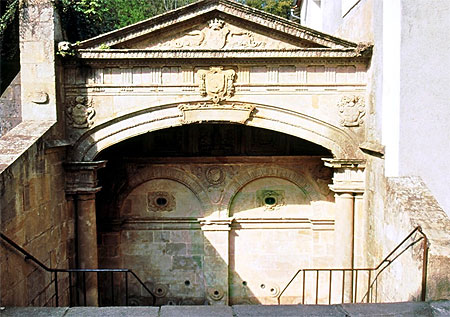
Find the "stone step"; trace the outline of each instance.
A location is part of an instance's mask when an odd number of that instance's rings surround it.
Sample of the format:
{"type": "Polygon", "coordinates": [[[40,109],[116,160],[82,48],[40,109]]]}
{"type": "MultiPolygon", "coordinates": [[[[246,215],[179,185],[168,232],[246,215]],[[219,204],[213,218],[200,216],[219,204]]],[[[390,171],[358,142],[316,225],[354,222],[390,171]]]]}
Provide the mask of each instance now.
{"type": "Polygon", "coordinates": [[[306,316],[427,316],[450,316],[450,300],[443,301],[390,303],[372,304],[353,304],[331,305],[287,305],[273,306],[251,305],[219,306],[173,306],[151,307],[64,307],[57,308],[41,307],[0,307],[0,316],[43,317],[72,317],[79,316],[88,317],[92,316],[113,317],[123,316],[170,317],[255,317],[275,316],[277,317],[306,316]]]}

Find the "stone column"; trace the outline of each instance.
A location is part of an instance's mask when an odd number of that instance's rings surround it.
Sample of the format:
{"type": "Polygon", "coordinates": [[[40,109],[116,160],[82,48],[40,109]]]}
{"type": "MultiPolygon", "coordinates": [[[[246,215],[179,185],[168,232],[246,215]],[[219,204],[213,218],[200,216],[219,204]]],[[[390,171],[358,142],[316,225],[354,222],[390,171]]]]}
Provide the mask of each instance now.
{"type": "MultiPolygon", "coordinates": [[[[364,175],[365,161],[358,159],[324,159],[326,166],[334,168],[333,184],[329,187],[335,194],[335,243],[336,241],[335,251],[336,265],[340,268],[347,269],[351,269],[355,268],[355,258],[362,255],[354,253],[362,250],[355,248],[355,232],[358,232],[358,238],[362,233],[359,231],[362,226],[361,221],[366,217],[363,214],[361,199],[364,192],[364,175]],[[359,197],[357,201],[355,203],[355,197],[359,197]]],[[[344,302],[353,302],[353,288],[352,288],[354,276],[350,270],[345,275],[345,286],[344,302]]],[[[336,297],[333,302],[339,301],[336,297]]]]}
{"type": "Polygon", "coordinates": [[[336,192],[335,195],[335,208],[336,212],[335,219],[335,238],[337,243],[335,251],[335,257],[342,268],[353,268],[353,241],[354,211],[354,198],[352,193],[336,192]]]}
{"type": "MultiPolygon", "coordinates": [[[[66,193],[73,196],[76,225],[76,262],[77,268],[82,268],[93,269],[98,268],[97,241],[95,194],[102,188],[97,186],[97,169],[105,166],[106,161],[98,162],[71,162],[65,164],[66,170],[66,193]]],[[[98,306],[98,296],[97,273],[86,273],[86,305],[91,306],[98,306]]],[[[79,289],[84,289],[83,282],[79,279],[79,289]]]]}
{"type": "Polygon", "coordinates": [[[200,220],[201,228],[205,237],[204,248],[204,271],[206,286],[207,296],[210,305],[228,305],[229,298],[228,289],[229,257],[229,234],[233,218],[218,219],[202,218],[200,220]]]}

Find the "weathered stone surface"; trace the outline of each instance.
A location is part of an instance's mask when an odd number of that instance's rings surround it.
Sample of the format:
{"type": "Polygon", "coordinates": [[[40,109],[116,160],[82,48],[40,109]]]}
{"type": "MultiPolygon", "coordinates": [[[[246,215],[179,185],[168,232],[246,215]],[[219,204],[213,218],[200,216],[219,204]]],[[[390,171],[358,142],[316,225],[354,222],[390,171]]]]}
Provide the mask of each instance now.
{"type": "Polygon", "coordinates": [[[409,316],[433,316],[432,311],[428,303],[422,302],[406,302],[402,303],[391,303],[369,304],[343,304],[341,305],[345,312],[351,316],[400,316],[404,317],[409,316]]]}
{"type": "Polygon", "coordinates": [[[443,301],[438,301],[430,302],[429,304],[431,308],[433,316],[440,316],[438,317],[450,316],[450,301],[441,300],[443,301]]]}
{"type": "Polygon", "coordinates": [[[161,306],[160,317],[176,317],[180,316],[193,317],[200,317],[204,316],[213,317],[229,317],[233,316],[232,308],[228,306],[161,306]]]}
{"type": "Polygon", "coordinates": [[[77,317],[85,316],[87,317],[94,316],[117,317],[122,316],[139,317],[137,316],[159,317],[159,307],[101,307],[97,308],[87,307],[73,307],[68,309],[68,310],[64,316],[71,317],[77,317]]]}
{"type": "Polygon", "coordinates": [[[16,126],[22,121],[21,104],[21,100],[20,71],[8,87],[3,93],[0,98],[0,137],[4,135],[9,131],[16,126]]]}
{"type": "MultiPolygon", "coordinates": [[[[427,282],[427,290],[426,299],[442,299],[450,297],[450,252],[448,241],[450,241],[450,220],[441,208],[423,181],[418,177],[387,178],[387,186],[386,209],[394,212],[387,212],[383,233],[385,246],[392,248],[410,231],[416,226],[420,226],[429,239],[427,282]]],[[[406,289],[417,290],[416,283],[420,280],[422,267],[421,262],[423,250],[421,245],[413,249],[409,249],[408,254],[400,258],[402,270],[387,271],[386,281],[397,280],[393,287],[390,283],[385,285],[385,289],[382,293],[391,301],[413,299],[410,297],[398,297],[402,292],[414,294],[415,298],[419,298],[419,293],[405,292],[406,289]],[[414,283],[413,276],[417,282],[414,283]]]]}
{"type": "Polygon", "coordinates": [[[10,317],[14,316],[14,317],[18,316],[29,317],[61,317],[65,316],[69,309],[68,307],[61,307],[59,308],[47,307],[2,307],[0,311],[0,316],[10,317]]]}
{"type": "Polygon", "coordinates": [[[294,316],[348,316],[342,309],[339,305],[326,306],[324,305],[293,305],[271,306],[243,305],[234,305],[233,308],[233,312],[236,317],[253,316],[284,316],[282,317],[294,316]]]}

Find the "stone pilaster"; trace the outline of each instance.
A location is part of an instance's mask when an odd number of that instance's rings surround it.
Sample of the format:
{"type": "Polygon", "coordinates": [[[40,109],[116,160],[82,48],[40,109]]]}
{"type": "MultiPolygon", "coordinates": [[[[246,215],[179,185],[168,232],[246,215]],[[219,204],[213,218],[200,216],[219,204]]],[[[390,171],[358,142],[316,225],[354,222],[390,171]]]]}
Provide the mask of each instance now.
{"type": "MultiPolygon", "coordinates": [[[[76,224],[76,248],[77,268],[84,268],[93,269],[98,268],[96,215],[95,198],[95,194],[102,188],[97,186],[97,169],[104,167],[106,163],[104,160],[99,162],[71,162],[65,164],[66,172],[66,194],[73,196],[76,224]]],[[[98,306],[98,292],[97,277],[95,273],[88,274],[86,276],[86,305],[91,306],[98,306]]]]}
{"type": "Polygon", "coordinates": [[[205,237],[204,250],[204,272],[207,290],[207,297],[210,305],[228,305],[229,298],[228,289],[229,257],[229,234],[231,227],[232,218],[219,219],[215,218],[202,218],[200,220],[201,228],[205,237]]]}
{"type": "MultiPolygon", "coordinates": [[[[364,237],[366,232],[360,232],[366,228],[361,223],[365,218],[362,201],[362,196],[364,192],[365,180],[364,167],[365,169],[365,161],[358,159],[324,159],[326,166],[334,168],[333,183],[330,188],[335,194],[335,242],[336,240],[335,252],[336,264],[341,268],[350,269],[355,267],[355,260],[360,254],[354,252],[360,252],[359,243],[355,244],[355,236],[360,237],[364,237]],[[354,248],[356,244],[359,248],[354,248]]],[[[349,271],[345,276],[346,283],[344,301],[347,302],[352,302],[353,298],[352,286],[353,274],[349,271]]]]}
{"type": "Polygon", "coordinates": [[[40,120],[57,121],[57,99],[56,84],[57,80],[56,57],[56,43],[62,40],[62,35],[59,25],[59,18],[55,9],[55,5],[53,0],[20,0],[20,8],[19,31],[20,37],[21,92],[22,112],[22,121],[31,120],[38,121],[40,120]]]}

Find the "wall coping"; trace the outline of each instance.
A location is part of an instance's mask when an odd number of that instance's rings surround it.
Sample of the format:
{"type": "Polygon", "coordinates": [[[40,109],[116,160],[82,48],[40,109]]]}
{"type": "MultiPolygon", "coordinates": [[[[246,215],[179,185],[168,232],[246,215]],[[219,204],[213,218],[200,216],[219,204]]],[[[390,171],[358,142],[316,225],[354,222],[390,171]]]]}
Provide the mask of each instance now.
{"type": "Polygon", "coordinates": [[[21,123],[0,138],[0,174],[2,173],[20,157],[57,122],[53,121],[22,121],[21,123]]]}

